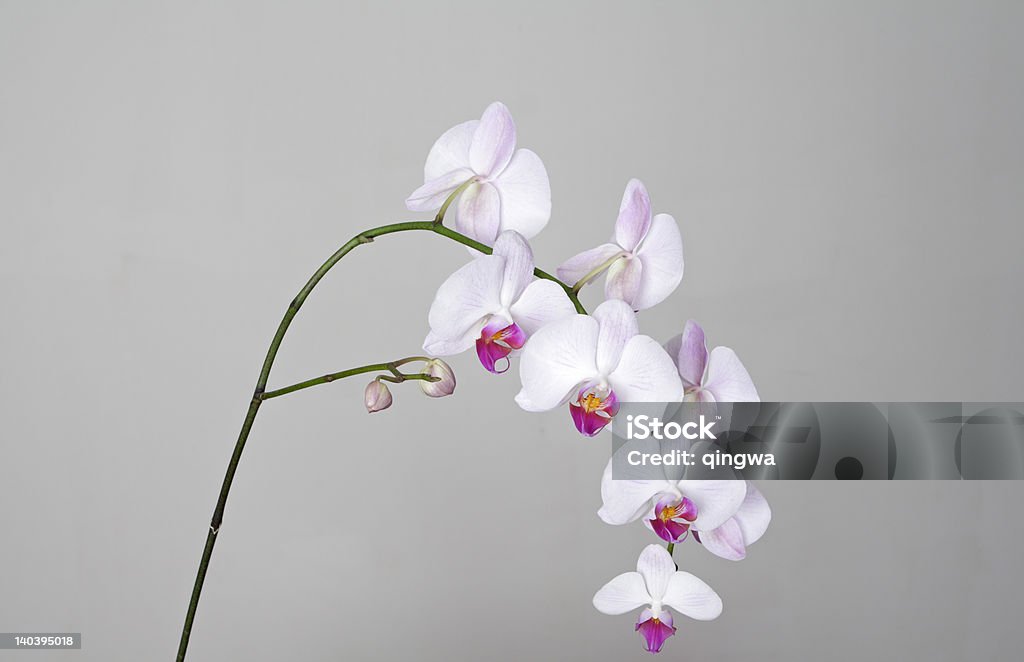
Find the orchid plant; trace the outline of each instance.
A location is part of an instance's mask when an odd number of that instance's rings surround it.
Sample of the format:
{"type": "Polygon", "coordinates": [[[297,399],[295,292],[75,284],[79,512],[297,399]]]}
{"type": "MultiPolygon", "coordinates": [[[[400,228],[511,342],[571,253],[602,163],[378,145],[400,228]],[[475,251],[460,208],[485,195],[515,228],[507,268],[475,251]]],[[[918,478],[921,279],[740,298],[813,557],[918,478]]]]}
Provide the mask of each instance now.
{"type": "MultiPolygon", "coordinates": [[[[663,301],[678,287],[683,275],[683,247],[678,225],[671,215],[654,213],[645,184],[634,178],[627,183],[610,241],[567,259],[553,275],[537,268],[528,242],[548,224],[551,212],[550,186],[543,162],[533,151],[517,148],[517,127],[504,103],[489,104],[480,119],[460,123],[442,134],[427,155],[423,184],[405,200],[410,211],[434,213],[432,220],[400,222],[363,231],[339,248],[313,275],[289,305],[267,352],[215,506],[180,640],[177,660],[184,661],[199,600],[235,473],[259,409],[268,400],[356,375],[374,375],[363,391],[367,412],[386,411],[394,402],[389,386],[414,380],[428,397],[447,397],[456,391],[456,376],[443,358],[473,349],[485,371],[505,374],[516,359],[521,389],[514,400],[525,411],[538,412],[568,407],[569,418],[581,436],[595,437],[617,416],[621,402],[731,402],[759,400],[751,378],[733,350],[720,346],[708,352],[702,327],[692,321],[664,345],[640,331],[637,313],[663,301]],[[353,249],[387,235],[407,231],[430,232],[467,246],[471,258],[440,285],[427,318],[428,326],[422,354],[360,366],[271,390],[266,387],[279,349],[295,315],[322,278],[353,249]],[[589,314],[578,297],[582,287],[605,276],[604,301],[589,314]]],[[[648,651],[656,654],[677,630],[671,610],[698,620],[714,620],[722,611],[722,600],[705,582],[677,568],[674,546],[689,537],[719,557],[737,562],[765,532],[772,516],[768,503],[752,483],[740,480],[614,480],[610,461],[602,477],[600,519],[615,526],[641,521],[662,545],[650,544],[640,553],[636,571],[618,575],[597,592],[592,603],[601,613],[617,615],[640,609],[635,627],[648,651]]]]}

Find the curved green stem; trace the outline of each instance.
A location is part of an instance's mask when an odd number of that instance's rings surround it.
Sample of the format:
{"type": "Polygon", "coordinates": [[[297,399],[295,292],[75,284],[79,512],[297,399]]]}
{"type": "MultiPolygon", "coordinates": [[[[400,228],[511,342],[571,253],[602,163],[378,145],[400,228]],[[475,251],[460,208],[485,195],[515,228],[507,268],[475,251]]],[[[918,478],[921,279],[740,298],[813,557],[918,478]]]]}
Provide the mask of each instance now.
{"type": "MultiPolygon", "coordinates": [[[[381,226],[361,232],[344,244],[314,273],[288,306],[267,351],[244,421],[229,462],[211,521],[184,623],[176,660],[182,662],[185,657],[196,612],[215,543],[222,524],[228,495],[243,451],[260,406],[263,401],[280,395],[341,378],[337,373],[266,393],[266,385],[283,339],[299,309],[322,278],[343,258],[357,246],[373,242],[378,237],[406,231],[425,231],[437,234],[487,254],[492,252],[491,248],[471,238],[443,226],[443,212],[439,212],[435,220],[403,222],[381,226]]],[[[535,268],[535,276],[560,284],[579,314],[587,314],[572,288],[548,273],[535,268]]],[[[445,211],[460,190],[455,192],[445,201],[445,211]]],[[[410,357],[412,361],[423,357],[410,357]]]]}
{"type": "Polygon", "coordinates": [[[396,384],[408,380],[417,380],[433,382],[440,381],[440,378],[424,373],[407,374],[398,372],[396,367],[414,360],[430,360],[417,357],[416,358],[384,363],[372,364],[329,374],[263,393],[259,398],[264,401],[315,386],[330,383],[348,377],[373,372],[394,371],[397,376],[392,378],[381,377],[396,384]]]}

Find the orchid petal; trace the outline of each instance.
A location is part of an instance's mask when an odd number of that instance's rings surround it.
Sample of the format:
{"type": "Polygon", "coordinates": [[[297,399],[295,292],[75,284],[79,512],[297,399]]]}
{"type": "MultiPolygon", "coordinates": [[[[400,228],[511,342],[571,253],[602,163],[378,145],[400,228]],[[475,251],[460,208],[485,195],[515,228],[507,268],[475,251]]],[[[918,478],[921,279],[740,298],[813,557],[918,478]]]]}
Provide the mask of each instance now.
{"type": "Polygon", "coordinates": [[[527,411],[548,411],[566,402],[582,383],[597,376],[595,357],[598,338],[598,323],[593,318],[583,315],[574,316],[551,323],[539,329],[528,342],[521,355],[520,372],[522,388],[515,401],[527,411]]]}
{"type": "Polygon", "coordinates": [[[454,170],[463,169],[468,169],[470,165],[469,152],[474,132],[479,124],[479,120],[471,120],[459,124],[446,131],[434,144],[428,154],[424,168],[424,181],[430,181],[454,170]]]}
{"type": "Polygon", "coordinates": [[[629,339],[637,335],[639,331],[636,315],[628,305],[621,301],[615,300],[608,300],[598,306],[591,315],[598,321],[599,331],[596,355],[596,361],[598,372],[603,375],[607,375],[614,371],[618,364],[624,348],[629,339]]]}
{"type": "Polygon", "coordinates": [[[528,239],[537,235],[549,221],[551,214],[551,191],[547,172],[539,156],[527,149],[520,149],[515,152],[507,166],[492,183],[499,191],[501,197],[503,230],[515,230],[528,239]]]}
{"type": "Polygon", "coordinates": [[[658,214],[654,218],[649,231],[636,252],[636,256],[643,265],[638,297],[632,301],[635,309],[642,310],[652,307],[667,298],[678,286],[682,279],[684,271],[683,244],[677,224],[669,214],[658,214]]]}
{"type": "Polygon", "coordinates": [[[613,525],[623,525],[638,519],[651,510],[651,499],[659,493],[673,490],[672,484],[665,480],[616,480],[612,478],[612,462],[610,459],[603,473],[601,485],[602,506],[597,514],[605,523],[613,525]]]}
{"type": "Polygon", "coordinates": [[[501,310],[500,295],[504,259],[496,256],[481,256],[455,271],[439,288],[429,311],[428,319],[434,341],[461,341],[467,333],[480,329],[483,318],[501,310]]]}
{"type": "Polygon", "coordinates": [[[474,133],[469,149],[469,162],[472,169],[478,174],[488,178],[500,174],[509,162],[515,150],[516,142],[516,127],[508,108],[500,102],[494,102],[486,108],[474,133]]]}
{"type": "Polygon", "coordinates": [[[747,490],[745,498],[734,518],[737,522],[742,532],[744,541],[746,545],[752,544],[761,538],[767,529],[771,519],[771,510],[766,500],[752,482],[747,481],[747,490]]]}
{"type": "Polygon", "coordinates": [[[563,289],[553,281],[538,279],[529,284],[518,299],[509,309],[514,321],[530,336],[537,332],[540,328],[552,322],[570,317],[576,314],[575,308],[563,289]]]}
{"type": "Polygon", "coordinates": [[[610,259],[616,254],[622,252],[622,248],[615,244],[608,243],[580,253],[570,258],[557,268],[557,275],[564,282],[570,285],[574,285],[610,259]]]}
{"type": "Polygon", "coordinates": [[[603,586],[593,597],[593,603],[596,609],[602,613],[609,615],[621,615],[651,602],[651,598],[647,591],[644,579],[638,572],[627,572],[617,576],[603,586]]]}
{"type": "Polygon", "coordinates": [[[440,177],[430,179],[423,185],[415,190],[406,200],[406,206],[410,211],[427,212],[440,209],[447,197],[463,183],[473,176],[472,171],[462,168],[443,173],[440,177]]]}
{"type": "Polygon", "coordinates": [[[502,307],[507,308],[520,297],[528,285],[533,279],[534,259],[532,251],[529,245],[521,235],[513,231],[505,231],[499,235],[493,246],[493,254],[505,258],[505,263],[500,298],[502,307]]]}
{"type": "Polygon", "coordinates": [[[483,327],[483,321],[481,320],[460,337],[448,339],[437,335],[434,331],[430,331],[424,341],[423,346],[424,351],[433,356],[450,356],[462,353],[472,347],[479,334],[479,327],[483,327]]]}
{"type": "Polygon", "coordinates": [[[456,207],[456,216],[454,223],[456,230],[487,245],[492,245],[497,237],[500,221],[500,214],[501,210],[500,199],[497,189],[490,183],[476,183],[467,187],[459,197],[456,207]]]}
{"type": "Polygon", "coordinates": [[[683,480],[678,483],[678,490],[692,500],[697,507],[697,517],[692,527],[703,533],[719,527],[736,514],[745,497],[747,489],[743,480],[683,480]]]}
{"type": "Polygon", "coordinates": [[[682,614],[696,620],[705,621],[713,620],[721,614],[723,605],[720,597],[709,585],[690,573],[680,571],[673,574],[668,583],[667,589],[662,598],[662,602],[682,614]]]}
{"type": "Polygon", "coordinates": [[[736,561],[744,559],[746,555],[746,544],[738,521],[733,517],[720,526],[710,531],[704,531],[700,533],[700,543],[715,555],[727,560],[736,561]]]}
{"type": "Polygon", "coordinates": [[[616,299],[624,301],[630,304],[631,309],[639,309],[635,302],[639,300],[641,294],[643,265],[639,259],[630,256],[614,262],[608,269],[605,290],[606,299],[616,299]]]}
{"type": "Polygon", "coordinates": [[[734,351],[727,347],[716,347],[711,351],[708,363],[707,374],[703,384],[703,389],[713,394],[716,402],[760,402],[759,395],[748,372],[734,351]]]}
{"type": "Polygon", "coordinates": [[[670,580],[677,570],[676,565],[668,551],[659,545],[651,544],[644,548],[637,561],[637,571],[643,578],[648,592],[654,601],[662,601],[668,587],[670,580]]]}
{"type": "Polygon", "coordinates": [[[608,380],[620,400],[638,402],[670,402],[679,401],[682,391],[682,384],[673,361],[657,341],[645,335],[636,335],[629,339],[624,348],[616,369],[608,376],[608,380]]]}
{"type": "Polygon", "coordinates": [[[701,326],[693,320],[688,320],[682,333],[669,340],[666,344],[666,350],[677,361],[677,367],[685,388],[696,388],[700,387],[704,374],[708,356],[704,332],[701,326]]]}
{"type": "Polygon", "coordinates": [[[628,251],[633,251],[640,243],[648,232],[651,224],[651,205],[649,195],[643,183],[637,179],[631,179],[627,184],[620,206],[619,214],[615,226],[615,241],[623,248],[628,251]]]}

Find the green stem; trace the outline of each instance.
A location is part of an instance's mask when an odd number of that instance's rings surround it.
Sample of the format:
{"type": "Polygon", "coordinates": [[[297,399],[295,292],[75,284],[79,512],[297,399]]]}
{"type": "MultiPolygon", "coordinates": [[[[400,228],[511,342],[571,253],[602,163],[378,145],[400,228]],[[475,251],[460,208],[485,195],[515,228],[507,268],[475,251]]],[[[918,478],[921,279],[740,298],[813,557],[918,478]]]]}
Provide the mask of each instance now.
{"type": "Polygon", "coordinates": [[[668,543],[667,546],[667,550],[671,556],[674,552],[675,544],[673,543],[668,543]]]}
{"type": "MultiPolygon", "coordinates": [[[[260,397],[261,400],[266,400],[284,395],[315,386],[328,383],[351,376],[373,372],[380,372],[396,370],[398,366],[403,364],[400,360],[395,362],[372,364],[329,374],[263,393],[260,397]]],[[[400,377],[395,383],[406,380],[440,381],[440,378],[423,373],[409,374],[399,373],[400,377]]],[[[407,358],[404,363],[411,362],[407,358]]]]}
{"type": "MultiPolygon", "coordinates": [[[[176,660],[182,662],[185,657],[200,597],[215,543],[222,524],[227,500],[240,459],[260,406],[264,400],[290,392],[329,381],[326,376],[266,393],[266,385],[283,339],[298,311],[321,279],[343,258],[357,246],[373,242],[378,237],[406,231],[425,231],[437,234],[487,254],[492,252],[491,248],[444,226],[443,213],[439,212],[434,221],[414,221],[389,224],[361,232],[344,244],[314,273],[288,306],[268,349],[240,432],[230,459],[211,521],[184,623],[176,660]]],[[[572,288],[548,273],[535,268],[535,276],[559,283],[579,314],[587,314],[572,288]]],[[[459,191],[446,199],[445,211],[459,191]]],[[[423,357],[410,357],[416,360],[423,357]]]]}

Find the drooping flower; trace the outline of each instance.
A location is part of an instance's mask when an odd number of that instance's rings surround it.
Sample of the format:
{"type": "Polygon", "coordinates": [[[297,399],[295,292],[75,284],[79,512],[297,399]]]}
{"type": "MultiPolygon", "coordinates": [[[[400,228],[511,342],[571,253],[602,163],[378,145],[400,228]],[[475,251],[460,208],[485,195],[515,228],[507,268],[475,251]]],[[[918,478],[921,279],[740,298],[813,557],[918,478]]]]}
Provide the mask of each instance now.
{"type": "Polygon", "coordinates": [[[369,413],[374,413],[386,409],[392,405],[393,399],[389,389],[384,383],[379,380],[375,379],[368,384],[364,392],[364,403],[366,408],[369,413]]]}
{"type": "Polygon", "coordinates": [[[447,356],[457,354],[475,346],[482,365],[492,373],[504,372],[508,367],[508,356],[515,350],[521,349],[528,338],[545,324],[575,315],[575,308],[560,286],[549,280],[535,279],[533,272],[534,264],[532,251],[523,237],[514,231],[505,231],[498,237],[491,255],[480,255],[451,275],[439,288],[428,315],[431,330],[424,342],[424,349],[432,355],[447,356]]]}
{"type": "Polygon", "coordinates": [[[669,296],[680,283],[684,271],[683,248],[677,224],[672,216],[665,214],[652,215],[650,198],[641,180],[633,179],[628,182],[622,201],[612,241],[572,257],[557,269],[558,277],[571,285],[584,280],[590,281],[606,271],[605,297],[624,300],[635,310],[647,309],[659,303],[669,296]]]}
{"type": "Polygon", "coordinates": [[[610,299],[597,307],[592,316],[576,315],[547,325],[535,333],[523,352],[520,367],[522,389],[516,397],[517,403],[526,411],[547,411],[568,403],[573,421],[580,432],[587,436],[594,436],[609,423],[617,411],[619,400],[660,402],[678,400],[682,384],[671,359],[655,340],[639,333],[636,315],[626,303],[610,299]]]}
{"type": "Polygon", "coordinates": [[[635,628],[645,638],[645,650],[658,654],[666,639],[676,632],[669,606],[681,614],[697,620],[708,621],[716,618],[722,613],[722,601],[715,591],[704,582],[690,573],[678,571],[670,554],[660,545],[649,545],[641,553],[637,562],[637,571],[620,574],[602,587],[594,596],[593,603],[597,610],[607,615],[620,615],[644,606],[635,628]]]}
{"type": "Polygon", "coordinates": [[[502,231],[513,230],[527,238],[532,238],[548,223],[551,210],[550,187],[547,173],[541,159],[529,149],[516,149],[516,126],[506,106],[496,101],[486,108],[481,119],[464,122],[446,131],[431,148],[424,167],[424,185],[412,193],[405,202],[410,211],[428,212],[440,209],[446,199],[461,186],[466,185],[446,213],[446,220],[451,219],[456,230],[490,246],[502,231]]]}
{"type": "Polygon", "coordinates": [[[676,361],[679,374],[683,383],[683,400],[693,402],[760,402],[759,395],[749,374],[734,351],[727,347],[716,347],[709,353],[706,345],[704,331],[695,321],[689,320],[681,334],[666,342],[666,350],[676,361]]]}
{"type": "Polygon", "coordinates": [[[426,362],[422,372],[438,379],[436,382],[422,381],[419,382],[422,391],[430,397],[444,397],[450,395],[454,392],[456,385],[456,380],[454,372],[448,364],[440,359],[435,358],[426,362]]]}
{"type": "Polygon", "coordinates": [[[606,465],[601,484],[602,507],[598,511],[599,517],[608,524],[623,525],[640,519],[660,537],[668,542],[680,542],[691,528],[701,534],[719,528],[736,515],[744,501],[747,489],[743,480],[647,480],[612,479],[612,460],[606,465]]]}
{"type": "Polygon", "coordinates": [[[750,481],[746,481],[746,492],[745,497],[738,511],[722,525],[709,531],[695,532],[694,538],[710,551],[721,558],[736,561],[744,559],[746,555],[746,548],[761,538],[767,529],[771,519],[771,510],[765,498],[750,481]]]}

